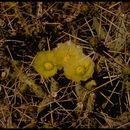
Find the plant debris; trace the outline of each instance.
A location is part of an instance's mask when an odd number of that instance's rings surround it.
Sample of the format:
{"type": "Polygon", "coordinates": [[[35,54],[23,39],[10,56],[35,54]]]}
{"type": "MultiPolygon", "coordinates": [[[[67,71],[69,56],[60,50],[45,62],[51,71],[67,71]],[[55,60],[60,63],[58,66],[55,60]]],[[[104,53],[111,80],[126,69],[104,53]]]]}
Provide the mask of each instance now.
{"type": "MultiPolygon", "coordinates": [[[[130,7],[130,2],[82,2],[52,2],[0,2],[0,128],[56,128],[60,129],[75,128],[130,128],[130,7]],[[71,77],[76,75],[72,69],[71,64],[77,65],[77,63],[82,66],[86,63],[80,61],[81,52],[75,53],[78,58],[73,61],[73,53],[70,52],[71,58],[65,63],[67,76],[64,75],[64,68],[56,69],[54,73],[48,74],[44,71],[44,76],[39,74],[41,70],[36,71],[33,67],[33,62],[37,53],[40,52],[50,52],[61,46],[58,56],[60,57],[62,53],[64,54],[66,41],[72,41],[77,46],[81,47],[83,50],[82,54],[86,59],[89,57],[95,65],[93,66],[91,76],[86,77],[82,80],[78,80],[84,72],[84,68],[78,66],[78,74],[80,75],[77,82],[71,77]]],[[[50,70],[52,67],[48,63],[44,66],[46,70],[50,70]]],[[[59,58],[59,63],[68,60],[63,55],[63,58],[59,58]]],[[[41,61],[45,61],[47,57],[40,56],[41,61]]],[[[55,55],[52,54],[51,59],[55,59],[55,55]]],[[[36,67],[39,64],[35,63],[36,67]]]]}

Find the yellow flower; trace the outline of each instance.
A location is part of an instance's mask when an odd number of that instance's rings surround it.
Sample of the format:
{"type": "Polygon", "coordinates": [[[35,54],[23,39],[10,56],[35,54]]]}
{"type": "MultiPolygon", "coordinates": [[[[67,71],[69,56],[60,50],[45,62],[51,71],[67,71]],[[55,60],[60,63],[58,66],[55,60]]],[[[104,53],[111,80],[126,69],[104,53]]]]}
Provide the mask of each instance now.
{"type": "Polygon", "coordinates": [[[46,78],[53,76],[57,71],[57,69],[59,69],[63,68],[64,70],[64,75],[69,79],[77,82],[82,81],[84,81],[91,77],[94,71],[94,63],[90,57],[84,56],[86,55],[82,52],[82,48],[79,46],[70,41],[67,42],[58,44],[58,47],[51,51],[46,51],[38,52],[34,60],[33,65],[33,66],[37,72],[41,75],[46,78]]]}
{"type": "Polygon", "coordinates": [[[73,42],[69,41],[64,43],[59,43],[57,48],[55,48],[54,52],[55,50],[56,62],[57,64],[62,67],[67,64],[69,64],[70,60],[72,62],[76,62],[80,54],[81,56],[83,54],[82,49],[81,47],[74,44],[73,42]]]}
{"type": "Polygon", "coordinates": [[[39,51],[35,57],[34,61],[33,62],[33,66],[38,73],[42,76],[46,78],[50,77],[56,74],[57,70],[57,67],[55,63],[55,58],[54,54],[55,55],[53,51],[41,51],[40,53],[39,51]]]}
{"type": "Polygon", "coordinates": [[[64,74],[67,78],[77,82],[81,81],[85,81],[89,78],[93,76],[92,75],[94,71],[94,63],[90,57],[86,57],[85,55],[79,55],[78,60],[76,62],[72,62],[70,61],[68,65],[67,63],[64,67],[64,74]]]}

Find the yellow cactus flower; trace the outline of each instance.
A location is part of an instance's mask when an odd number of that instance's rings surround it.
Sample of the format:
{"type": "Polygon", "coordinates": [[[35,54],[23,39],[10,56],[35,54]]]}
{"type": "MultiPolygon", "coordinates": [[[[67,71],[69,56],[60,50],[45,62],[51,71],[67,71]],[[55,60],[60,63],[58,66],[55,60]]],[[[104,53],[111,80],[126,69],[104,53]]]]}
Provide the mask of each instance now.
{"type": "Polygon", "coordinates": [[[82,49],[80,46],[75,45],[72,41],[68,41],[68,42],[58,44],[58,46],[59,47],[55,48],[54,52],[55,50],[56,61],[58,65],[63,67],[64,65],[69,64],[70,60],[72,62],[76,62],[80,54],[81,56],[83,54],[82,49]]]}
{"type": "Polygon", "coordinates": [[[67,63],[64,67],[64,74],[67,78],[77,82],[82,81],[84,81],[91,77],[94,71],[94,63],[90,57],[86,57],[85,55],[79,55],[78,59],[79,58],[76,62],[72,62],[70,61],[68,65],[67,63]]]}
{"type": "Polygon", "coordinates": [[[64,75],[69,79],[77,82],[82,81],[84,81],[91,77],[94,71],[94,63],[90,57],[86,57],[84,53],[82,51],[82,47],[78,46],[71,41],[66,41],[68,42],[58,44],[58,47],[51,51],[45,51],[38,52],[34,60],[33,65],[33,66],[37,72],[41,75],[46,78],[53,76],[57,71],[57,69],[59,69],[63,68],[64,70],[64,75]]]}
{"type": "Polygon", "coordinates": [[[42,76],[46,78],[53,76],[55,73],[56,75],[57,69],[57,67],[55,63],[55,58],[54,54],[55,55],[53,51],[41,51],[40,53],[39,51],[35,57],[34,61],[33,62],[33,66],[38,73],[42,76]]]}

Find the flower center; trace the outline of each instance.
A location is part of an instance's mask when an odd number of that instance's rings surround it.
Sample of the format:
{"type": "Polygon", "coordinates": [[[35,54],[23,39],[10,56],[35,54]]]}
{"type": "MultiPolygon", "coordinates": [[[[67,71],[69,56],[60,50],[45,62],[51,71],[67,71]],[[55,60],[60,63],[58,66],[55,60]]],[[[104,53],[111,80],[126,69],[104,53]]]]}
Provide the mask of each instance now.
{"type": "Polygon", "coordinates": [[[79,75],[84,75],[85,73],[85,67],[81,66],[78,66],[76,69],[76,74],[79,75]]]}
{"type": "Polygon", "coordinates": [[[54,65],[52,63],[48,62],[44,63],[44,67],[46,71],[47,70],[48,71],[53,69],[54,65]]]}
{"type": "Polygon", "coordinates": [[[68,62],[69,58],[70,60],[70,55],[66,55],[64,58],[64,62],[68,62]]]}

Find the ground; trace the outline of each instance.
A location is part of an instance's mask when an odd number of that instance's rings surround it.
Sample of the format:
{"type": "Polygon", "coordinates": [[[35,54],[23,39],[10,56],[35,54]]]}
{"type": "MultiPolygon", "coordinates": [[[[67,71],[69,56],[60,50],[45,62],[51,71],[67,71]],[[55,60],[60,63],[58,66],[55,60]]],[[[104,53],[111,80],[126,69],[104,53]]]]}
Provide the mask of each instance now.
{"type": "Polygon", "coordinates": [[[130,34],[130,2],[62,2],[58,2],[0,2],[0,128],[78,128],[130,128],[130,34]],[[72,41],[77,45],[82,47],[84,55],[91,57],[95,64],[93,76],[85,81],[75,82],[66,78],[63,72],[63,69],[59,70],[54,76],[47,78],[42,77],[34,68],[32,64],[37,52],[42,51],[52,50],[57,47],[58,44],[64,43],[70,40],[72,41]]]}

